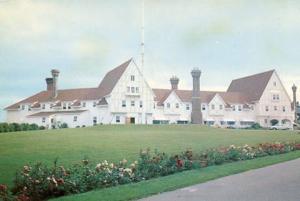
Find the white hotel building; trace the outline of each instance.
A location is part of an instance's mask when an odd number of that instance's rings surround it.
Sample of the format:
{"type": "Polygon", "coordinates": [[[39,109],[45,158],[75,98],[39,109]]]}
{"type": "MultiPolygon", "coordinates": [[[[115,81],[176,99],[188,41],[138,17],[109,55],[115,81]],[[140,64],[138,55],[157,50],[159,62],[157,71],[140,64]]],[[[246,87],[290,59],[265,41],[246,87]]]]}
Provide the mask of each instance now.
{"type": "MultiPolygon", "coordinates": [[[[169,124],[174,123],[183,124],[191,122],[191,113],[193,109],[192,98],[193,90],[184,90],[178,89],[178,84],[179,80],[176,76],[170,79],[172,86],[168,89],[152,89],[132,58],[124,63],[108,72],[100,83],[98,87],[90,88],[68,89],[61,90],[57,88],[58,70],[52,70],[52,78],[46,78],[47,89],[5,108],[7,115],[7,122],[26,123],[33,123],[50,128],[58,125],[62,123],[67,123],[69,127],[74,127],[91,126],[97,124],[169,124]]],[[[271,126],[273,124],[287,124],[291,125],[294,120],[294,112],[291,100],[278,75],[275,70],[269,71],[233,80],[226,91],[200,91],[201,110],[192,112],[202,114],[202,123],[210,125],[225,127],[246,127],[256,122],[265,127],[271,126]]]]}

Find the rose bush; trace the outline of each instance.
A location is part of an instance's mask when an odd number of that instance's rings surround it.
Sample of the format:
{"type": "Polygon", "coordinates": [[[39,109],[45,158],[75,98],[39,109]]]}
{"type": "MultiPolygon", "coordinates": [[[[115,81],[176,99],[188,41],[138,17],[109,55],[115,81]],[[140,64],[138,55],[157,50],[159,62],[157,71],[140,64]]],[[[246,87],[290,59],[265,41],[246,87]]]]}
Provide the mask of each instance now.
{"type": "Polygon", "coordinates": [[[16,174],[12,191],[15,196],[14,198],[11,197],[5,185],[0,185],[0,198],[5,201],[15,200],[24,201],[38,201],[60,196],[85,192],[98,188],[105,188],[113,186],[146,180],[156,177],[169,175],[177,172],[204,167],[211,165],[220,165],[225,163],[244,160],[248,160],[269,155],[282,154],[296,150],[300,150],[300,143],[265,143],[254,146],[245,145],[243,146],[236,146],[232,145],[228,147],[223,147],[216,149],[210,149],[195,155],[191,149],[176,155],[167,155],[156,150],[152,153],[149,149],[140,151],[138,160],[131,163],[124,159],[117,163],[112,163],[105,160],[99,163],[93,163],[86,159],[68,168],[59,165],[55,159],[53,166],[50,167],[41,163],[30,165],[26,165],[20,170],[16,174]]]}

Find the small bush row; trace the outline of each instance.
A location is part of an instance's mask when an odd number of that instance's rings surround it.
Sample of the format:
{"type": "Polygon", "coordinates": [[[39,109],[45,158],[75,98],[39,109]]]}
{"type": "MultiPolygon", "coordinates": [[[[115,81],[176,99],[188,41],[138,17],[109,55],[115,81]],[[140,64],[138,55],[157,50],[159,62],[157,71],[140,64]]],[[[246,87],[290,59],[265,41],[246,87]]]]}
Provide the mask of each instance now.
{"type": "Polygon", "coordinates": [[[22,124],[14,123],[0,123],[0,133],[5,132],[11,132],[20,131],[37,130],[43,130],[46,128],[43,126],[39,126],[36,124],[20,123],[22,124]]]}
{"type": "Polygon", "coordinates": [[[196,154],[190,149],[177,155],[170,156],[164,153],[156,151],[153,154],[149,149],[140,151],[138,160],[130,164],[124,159],[118,163],[110,163],[106,160],[97,164],[93,164],[87,159],[82,160],[81,162],[68,168],[58,165],[56,160],[52,167],[39,163],[32,166],[27,165],[17,172],[14,182],[14,186],[11,191],[15,198],[9,197],[9,193],[5,185],[0,185],[0,198],[6,201],[14,200],[25,201],[29,200],[34,201],[39,201],[54,197],[86,192],[98,188],[105,188],[113,186],[146,180],[157,177],[169,175],[181,171],[200,168],[213,165],[219,165],[230,162],[253,159],[258,157],[286,153],[296,150],[300,150],[300,143],[266,143],[255,146],[250,146],[246,145],[242,146],[232,146],[215,149],[210,149],[200,153],[196,154]]]}

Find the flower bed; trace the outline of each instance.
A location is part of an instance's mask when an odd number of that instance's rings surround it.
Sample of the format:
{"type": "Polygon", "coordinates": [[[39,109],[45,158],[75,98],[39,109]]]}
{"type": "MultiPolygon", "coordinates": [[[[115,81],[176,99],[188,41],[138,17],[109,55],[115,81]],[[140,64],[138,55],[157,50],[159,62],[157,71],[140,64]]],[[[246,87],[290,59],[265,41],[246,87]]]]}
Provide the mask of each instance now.
{"type": "Polygon", "coordinates": [[[25,201],[29,200],[36,201],[44,200],[53,197],[86,192],[98,188],[105,188],[113,186],[146,180],[157,177],[169,175],[178,172],[192,169],[201,168],[212,165],[219,165],[230,162],[253,159],[258,157],[286,153],[296,150],[300,150],[300,143],[266,143],[255,146],[235,146],[233,145],[216,149],[210,149],[198,154],[193,152],[192,150],[188,150],[180,154],[170,156],[166,154],[155,151],[153,154],[149,149],[140,151],[138,160],[130,164],[124,159],[117,164],[106,161],[94,165],[87,159],[82,160],[80,164],[76,164],[69,168],[63,166],[59,166],[56,160],[51,168],[41,163],[38,163],[32,166],[27,165],[21,170],[17,172],[15,177],[14,186],[11,191],[14,196],[13,198],[5,185],[0,185],[0,200],[8,201],[13,200],[25,201]]]}

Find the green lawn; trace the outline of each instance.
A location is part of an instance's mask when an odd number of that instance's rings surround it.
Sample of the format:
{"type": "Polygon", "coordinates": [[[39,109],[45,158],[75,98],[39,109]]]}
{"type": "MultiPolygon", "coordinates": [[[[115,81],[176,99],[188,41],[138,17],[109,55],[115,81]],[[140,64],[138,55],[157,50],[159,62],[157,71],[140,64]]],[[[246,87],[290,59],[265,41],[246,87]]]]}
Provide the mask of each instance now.
{"type": "Polygon", "coordinates": [[[257,144],[261,142],[286,141],[300,141],[300,135],[292,131],[262,131],[240,130],[228,130],[203,127],[189,125],[189,126],[168,125],[164,126],[102,126],[86,128],[38,131],[11,133],[6,133],[0,134],[0,183],[6,183],[11,185],[15,170],[30,162],[42,161],[51,164],[57,156],[62,164],[71,164],[79,161],[86,156],[93,160],[99,161],[106,159],[114,162],[124,158],[131,160],[136,159],[140,149],[150,147],[152,150],[156,148],[167,153],[177,153],[183,151],[188,148],[198,151],[213,147],[223,146],[233,144],[257,144]]]}

